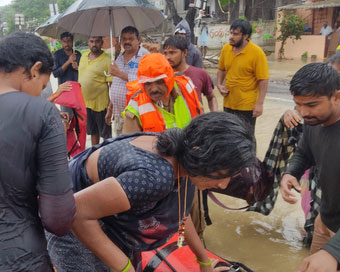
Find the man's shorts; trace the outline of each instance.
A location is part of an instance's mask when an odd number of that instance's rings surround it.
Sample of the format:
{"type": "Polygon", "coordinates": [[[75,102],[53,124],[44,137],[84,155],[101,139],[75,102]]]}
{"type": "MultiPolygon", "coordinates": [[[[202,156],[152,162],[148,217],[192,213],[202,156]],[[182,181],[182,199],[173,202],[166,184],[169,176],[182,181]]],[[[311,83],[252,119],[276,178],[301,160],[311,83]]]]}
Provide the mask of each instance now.
{"type": "Polygon", "coordinates": [[[105,121],[106,109],[104,111],[98,112],[91,110],[93,109],[87,108],[87,134],[90,135],[94,135],[99,134],[99,136],[105,139],[110,138],[112,137],[112,133],[111,126],[108,126],[105,121]]]}

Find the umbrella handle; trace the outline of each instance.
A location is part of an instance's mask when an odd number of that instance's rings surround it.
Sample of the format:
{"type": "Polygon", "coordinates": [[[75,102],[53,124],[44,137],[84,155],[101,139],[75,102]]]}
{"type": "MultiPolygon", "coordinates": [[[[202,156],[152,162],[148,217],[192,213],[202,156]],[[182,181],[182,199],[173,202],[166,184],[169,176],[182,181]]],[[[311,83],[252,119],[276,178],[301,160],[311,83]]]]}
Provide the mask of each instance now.
{"type": "Polygon", "coordinates": [[[111,74],[106,72],[107,71],[104,71],[104,75],[107,77],[111,77],[112,75],[111,74]]]}
{"type": "MultiPolygon", "coordinates": [[[[111,64],[114,64],[113,47],[112,36],[113,38],[112,29],[112,11],[110,8],[109,12],[110,26],[110,43],[111,49],[110,47],[111,59],[111,64]]],[[[107,77],[111,77],[112,76],[111,74],[106,72],[107,71],[104,71],[104,75],[107,77]]]]}

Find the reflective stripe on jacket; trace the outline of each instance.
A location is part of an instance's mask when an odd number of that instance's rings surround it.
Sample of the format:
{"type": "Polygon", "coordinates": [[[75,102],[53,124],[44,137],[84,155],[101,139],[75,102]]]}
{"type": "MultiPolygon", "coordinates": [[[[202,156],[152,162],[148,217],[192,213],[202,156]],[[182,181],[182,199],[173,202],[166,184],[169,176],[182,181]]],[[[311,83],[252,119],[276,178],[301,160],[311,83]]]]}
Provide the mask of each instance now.
{"type": "Polygon", "coordinates": [[[166,129],[174,127],[184,128],[194,117],[202,113],[195,88],[191,80],[187,77],[183,75],[175,76],[175,84],[174,88],[178,91],[179,94],[174,103],[174,114],[169,113],[154,103],[145,92],[141,91],[134,92],[126,108],[123,113],[127,110],[134,114],[138,119],[144,131],[160,132],[166,129]]]}

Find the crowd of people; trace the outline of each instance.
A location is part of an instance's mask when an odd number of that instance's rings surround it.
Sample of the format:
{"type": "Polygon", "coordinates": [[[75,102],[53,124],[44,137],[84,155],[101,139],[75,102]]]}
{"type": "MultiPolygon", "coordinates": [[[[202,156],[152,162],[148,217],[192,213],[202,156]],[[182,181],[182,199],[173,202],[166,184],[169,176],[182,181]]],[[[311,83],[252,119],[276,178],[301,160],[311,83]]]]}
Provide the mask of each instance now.
{"type": "MultiPolygon", "coordinates": [[[[201,52],[191,43],[191,30],[185,19],[176,26],[174,33],[162,45],[162,53],[150,53],[142,47],[138,29],[128,25],[121,31],[120,44],[123,49],[111,64],[111,58],[103,49],[103,37],[88,37],[88,50],[82,54],[73,48],[73,35],[65,31],[60,37],[62,48],[52,55],[41,38],[29,33],[16,33],[0,39],[0,271],[125,271],[142,271],[142,252],[155,249],[163,245],[177,232],[179,248],[185,242],[196,256],[196,261],[203,272],[227,271],[228,267],[215,267],[216,263],[209,259],[204,244],[203,234],[206,222],[203,206],[209,189],[225,189],[242,170],[253,165],[256,160],[256,142],[254,134],[256,118],[262,115],[269,77],[267,59],[262,49],[251,41],[252,27],[248,20],[238,19],[230,25],[230,41],[223,46],[219,59],[216,86],[223,98],[223,109],[219,111],[211,77],[202,67],[202,52],[205,57],[207,26],[202,23],[201,52]],[[65,133],[74,133],[78,142],[80,126],[70,126],[70,121],[86,123],[86,130],[91,139],[92,147],[79,149],[76,154],[69,152],[65,133]],[[81,84],[81,97],[76,97],[84,107],[84,114],[70,104],[61,107],[61,112],[51,103],[73,92],[74,82],[81,84]],[[45,97],[40,96],[48,84],[51,72],[58,80],[58,91],[45,97]],[[202,103],[202,93],[207,101],[210,112],[204,113],[202,103]]],[[[312,167],[317,186],[323,196],[316,200],[320,205],[315,216],[311,255],[302,261],[299,272],[335,272],[339,268],[340,258],[340,207],[337,200],[340,188],[336,181],[340,175],[337,165],[339,157],[337,135],[340,118],[340,99],[339,56],[335,56],[327,63],[315,63],[304,65],[293,77],[289,87],[297,109],[285,113],[280,124],[287,129],[293,129],[305,122],[290,158],[285,157],[284,168],[270,170],[277,180],[269,200],[275,201],[279,187],[284,200],[291,204],[297,201],[292,189],[301,190],[298,179],[312,167]]],[[[261,202],[248,209],[263,212],[261,202]]],[[[268,170],[271,166],[265,161],[268,170]]]]}

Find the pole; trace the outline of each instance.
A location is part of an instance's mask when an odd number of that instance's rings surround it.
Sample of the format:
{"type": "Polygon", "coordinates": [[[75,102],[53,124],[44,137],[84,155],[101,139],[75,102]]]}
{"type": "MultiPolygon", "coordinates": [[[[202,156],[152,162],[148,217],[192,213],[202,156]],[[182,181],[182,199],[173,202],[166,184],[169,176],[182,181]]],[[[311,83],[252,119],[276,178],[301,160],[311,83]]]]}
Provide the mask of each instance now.
{"type": "MultiPolygon", "coordinates": [[[[112,36],[113,38],[112,29],[112,11],[110,8],[109,12],[109,16],[110,32],[110,43],[111,49],[110,47],[111,59],[111,64],[114,64],[114,60],[113,47],[112,36]]],[[[104,70],[104,74],[106,77],[110,77],[111,75],[105,71],[104,70]]]]}
{"type": "Polygon", "coordinates": [[[110,8],[109,12],[110,28],[110,43],[111,49],[110,47],[111,57],[111,62],[113,65],[114,61],[113,46],[112,37],[113,39],[112,28],[112,11],[110,8]]]}
{"type": "Polygon", "coordinates": [[[55,4],[55,0],[52,0],[53,10],[53,14],[56,15],[56,9],[55,4]]]}

